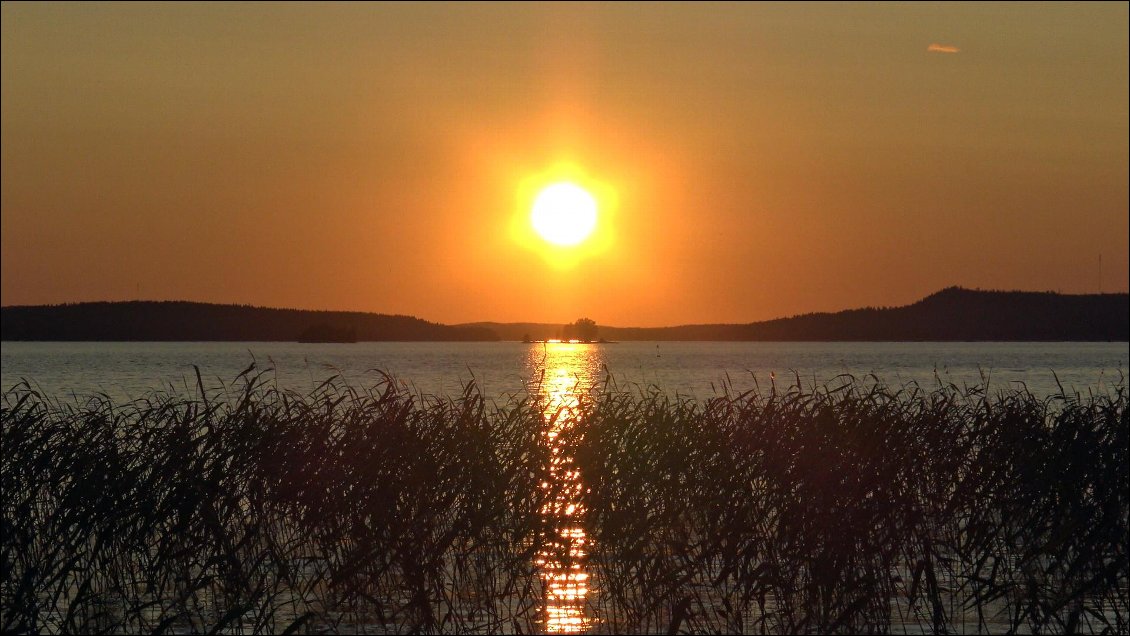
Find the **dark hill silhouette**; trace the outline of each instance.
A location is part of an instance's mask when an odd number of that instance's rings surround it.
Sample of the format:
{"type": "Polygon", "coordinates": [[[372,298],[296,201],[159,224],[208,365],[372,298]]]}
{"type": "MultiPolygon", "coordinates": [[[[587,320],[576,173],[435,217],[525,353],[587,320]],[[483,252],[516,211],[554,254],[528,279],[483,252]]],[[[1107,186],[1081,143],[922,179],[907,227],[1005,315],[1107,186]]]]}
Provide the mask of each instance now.
{"type": "MultiPolygon", "coordinates": [[[[832,313],[815,313],[748,324],[710,324],[652,328],[621,328],[599,325],[600,336],[609,340],[718,341],[1130,341],[1130,294],[1067,295],[1047,292],[983,291],[952,287],[904,307],[855,309],[832,313]]],[[[48,306],[17,306],[0,308],[0,331],[4,340],[137,341],[473,341],[561,338],[563,325],[535,323],[478,323],[450,326],[428,322],[414,317],[354,312],[311,311],[183,302],[144,302],[88,303],[48,306]]]]}
{"type": "MultiPolygon", "coordinates": [[[[1048,292],[986,291],[950,287],[907,306],[888,308],[864,308],[831,313],[814,313],[748,324],[710,324],[652,328],[619,328],[600,325],[600,336],[613,340],[715,341],[1130,341],[1130,294],[1067,295],[1048,292]]],[[[472,323],[466,325],[492,329],[504,340],[520,340],[526,335],[535,339],[559,337],[561,325],[536,323],[472,323]]]]}
{"type": "Polygon", "coordinates": [[[314,311],[186,302],[100,302],[45,306],[13,306],[0,309],[0,332],[3,340],[119,341],[325,341],[337,342],[360,341],[477,341],[498,339],[494,331],[472,327],[455,327],[433,323],[409,316],[351,312],[314,311]]]}

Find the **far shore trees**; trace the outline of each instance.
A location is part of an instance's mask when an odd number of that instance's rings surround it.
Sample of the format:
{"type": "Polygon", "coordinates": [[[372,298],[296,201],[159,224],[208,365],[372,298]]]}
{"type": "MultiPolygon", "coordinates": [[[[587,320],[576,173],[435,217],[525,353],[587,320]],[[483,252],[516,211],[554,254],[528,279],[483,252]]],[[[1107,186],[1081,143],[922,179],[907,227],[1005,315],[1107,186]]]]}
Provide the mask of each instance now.
{"type": "Polygon", "coordinates": [[[587,341],[597,341],[599,334],[599,328],[594,320],[587,318],[580,318],[573,323],[564,325],[562,331],[562,338],[566,340],[576,339],[587,341]]]}

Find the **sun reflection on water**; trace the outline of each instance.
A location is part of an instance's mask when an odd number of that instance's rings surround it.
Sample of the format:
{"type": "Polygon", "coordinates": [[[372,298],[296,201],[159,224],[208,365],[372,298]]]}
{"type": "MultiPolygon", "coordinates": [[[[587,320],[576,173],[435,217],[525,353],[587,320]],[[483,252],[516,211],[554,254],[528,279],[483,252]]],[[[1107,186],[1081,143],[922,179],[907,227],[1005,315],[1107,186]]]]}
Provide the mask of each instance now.
{"type": "Polygon", "coordinates": [[[529,351],[533,382],[531,390],[543,400],[544,435],[550,447],[551,457],[547,478],[541,485],[551,496],[542,511],[546,524],[546,547],[537,556],[535,561],[542,579],[545,609],[545,631],[549,633],[579,633],[587,631],[593,623],[588,611],[590,588],[586,562],[589,546],[584,524],[585,511],[582,499],[584,483],[581,473],[575,464],[567,434],[576,423],[581,396],[590,392],[598,380],[601,363],[599,345],[562,342],[533,345],[529,351]]]}

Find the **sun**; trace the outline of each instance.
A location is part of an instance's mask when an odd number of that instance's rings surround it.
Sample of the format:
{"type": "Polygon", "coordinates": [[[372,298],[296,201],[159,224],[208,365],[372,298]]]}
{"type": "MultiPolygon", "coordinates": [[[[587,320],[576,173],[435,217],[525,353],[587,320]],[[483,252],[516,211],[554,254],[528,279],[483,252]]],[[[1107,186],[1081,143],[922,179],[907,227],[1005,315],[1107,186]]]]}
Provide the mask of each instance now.
{"type": "Polygon", "coordinates": [[[528,250],[540,257],[551,270],[565,272],[593,259],[611,257],[617,241],[617,226],[621,216],[619,188],[623,185],[621,181],[596,177],[576,163],[569,160],[560,160],[539,171],[528,171],[530,166],[517,166],[507,180],[517,184],[508,226],[510,239],[523,249],[528,250]]]}
{"type": "Polygon", "coordinates": [[[558,182],[547,186],[540,190],[533,203],[530,220],[535,231],[545,240],[555,245],[568,247],[577,245],[590,236],[596,227],[598,206],[596,200],[588,191],[572,182],[558,182]]]}

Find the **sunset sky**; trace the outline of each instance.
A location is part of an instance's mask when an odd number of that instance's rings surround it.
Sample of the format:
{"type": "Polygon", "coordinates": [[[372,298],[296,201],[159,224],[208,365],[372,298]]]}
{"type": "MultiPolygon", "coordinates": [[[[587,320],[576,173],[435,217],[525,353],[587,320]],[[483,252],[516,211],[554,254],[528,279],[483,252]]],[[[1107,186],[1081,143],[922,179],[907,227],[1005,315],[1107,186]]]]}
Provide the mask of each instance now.
{"type": "Polygon", "coordinates": [[[1088,293],[1101,290],[1126,292],[1129,266],[1128,4],[685,5],[673,4],[85,5],[2,4],[2,304],[7,305],[103,300],[166,299],[408,314],[447,323],[485,320],[563,322],[587,315],[601,324],[646,326],[755,320],[859,306],[906,304],[949,285],[1088,293]],[[584,185],[599,203],[596,234],[576,248],[553,248],[527,226],[534,193],[560,177],[584,185]]]}

